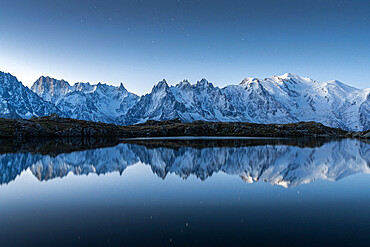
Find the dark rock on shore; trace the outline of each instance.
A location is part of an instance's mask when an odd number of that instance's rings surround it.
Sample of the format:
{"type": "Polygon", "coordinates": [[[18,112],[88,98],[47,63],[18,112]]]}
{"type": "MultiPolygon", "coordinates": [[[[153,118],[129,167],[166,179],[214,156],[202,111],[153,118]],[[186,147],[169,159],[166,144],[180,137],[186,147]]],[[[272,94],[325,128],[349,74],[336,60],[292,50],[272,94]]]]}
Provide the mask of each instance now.
{"type": "Polygon", "coordinates": [[[339,139],[331,138],[244,138],[183,138],[158,138],[146,139],[140,138],[94,137],[28,137],[24,138],[0,138],[0,154],[15,153],[27,153],[47,155],[54,157],[62,153],[68,153],[77,151],[81,151],[100,148],[113,147],[121,143],[143,146],[149,149],[161,148],[178,149],[186,147],[197,149],[209,148],[232,147],[236,148],[243,147],[252,147],[270,145],[272,146],[279,145],[314,148],[320,147],[330,142],[336,141],[339,139]]]}
{"type": "Polygon", "coordinates": [[[52,114],[46,117],[33,118],[28,120],[8,119],[0,119],[0,137],[20,137],[24,136],[41,137],[70,137],[93,136],[116,136],[119,131],[119,126],[97,122],[85,121],[59,117],[57,114],[52,114]]]}
{"type": "Polygon", "coordinates": [[[315,122],[303,122],[287,124],[259,124],[239,122],[217,122],[195,121],[191,123],[183,123],[178,119],[163,121],[158,121],[150,120],[141,124],[126,126],[121,126],[97,122],[78,120],[59,117],[56,113],[46,117],[34,117],[28,120],[22,119],[0,119],[0,137],[114,137],[122,138],[145,137],[193,136],[239,136],[262,137],[351,137],[368,139],[370,136],[370,131],[358,132],[350,132],[336,128],[331,128],[315,122]]]}
{"type": "Polygon", "coordinates": [[[59,137],[55,138],[43,137],[27,137],[23,138],[0,138],[0,154],[9,153],[24,153],[28,152],[33,153],[39,153],[45,155],[55,156],[61,153],[68,153],[76,151],[80,151],[99,148],[112,147],[120,143],[118,138],[112,137],[105,138],[99,137],[100,138],[88,137],[59,137]]]}

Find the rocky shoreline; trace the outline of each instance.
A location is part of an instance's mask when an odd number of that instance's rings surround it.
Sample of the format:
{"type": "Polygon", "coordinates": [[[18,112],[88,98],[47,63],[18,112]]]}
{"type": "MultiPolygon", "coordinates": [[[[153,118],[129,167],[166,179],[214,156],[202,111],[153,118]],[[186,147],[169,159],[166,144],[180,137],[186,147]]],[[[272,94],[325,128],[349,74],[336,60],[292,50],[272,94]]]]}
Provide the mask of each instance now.
{"type": "Polygon", "coordinates": [[[29,137],[105,137],[124,138],[147,137],[193,136],[216,136],[273,137],[321,137],[344,138],[349,137],[370,139],[370,130],[359,132],[347,131],[337,128],[331,128],[315,122],[303,122],[287,124],[259,124],[239,122],[216,122],[196,121],[189,123],[183,123],[178,119],[163,121],[158,121],[150,120],[145,123],[127,126],[122,126],[98,122],[86,121],[59,117],[56,113],[49,116],[43,117],[34,117],[30,119],[0,119],[0,138],[29,137]]]}
{"type": "Polygon", "coordinates": [[[125,144],[143,146],[149,149],[163,148],[176,149],[184,148],[184,147],[197,149],[210,148],[235,147],[233,148],[263,146],[268,145],[272,146],[279,145],[313,148],[320,147],[326,143],[339,140],[334,138],[246,138],[211,138],[207,139],[202,137],[200,138],[149,138],[122,138],[82,137],[27,137],[23,138],[0,138],[0,154],[15,153],[36,153],[44,155],[56,156],[62,153],[69,153],[77,151],[93,150],[95,149],[113,147],[121,144],[125,144]]]}

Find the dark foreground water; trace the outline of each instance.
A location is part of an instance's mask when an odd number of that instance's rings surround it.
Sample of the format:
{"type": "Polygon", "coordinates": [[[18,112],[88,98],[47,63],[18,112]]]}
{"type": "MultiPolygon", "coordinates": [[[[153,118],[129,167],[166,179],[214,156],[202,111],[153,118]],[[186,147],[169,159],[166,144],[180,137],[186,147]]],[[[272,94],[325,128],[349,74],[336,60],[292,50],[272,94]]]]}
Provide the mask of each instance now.
{"type": "Polygon", "coordinates": [[[73,142],[46,143],[38,142],[18,144],[1,143],[0,168],[0,247],[15,246],[370,246],[370,144],[356,140],[258,139],[214,139],[196,140],[154,139],[148,140],[132,140],[113,146],[88,149],[105,145],[73,142]]]}

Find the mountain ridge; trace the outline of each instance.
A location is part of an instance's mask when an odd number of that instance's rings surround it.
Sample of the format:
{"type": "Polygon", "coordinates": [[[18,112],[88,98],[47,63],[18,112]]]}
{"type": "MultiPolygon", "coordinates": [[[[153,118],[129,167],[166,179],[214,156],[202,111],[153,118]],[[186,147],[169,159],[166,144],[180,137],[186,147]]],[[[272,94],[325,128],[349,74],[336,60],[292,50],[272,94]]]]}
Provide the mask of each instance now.
{"type": "MultiPolygon", "coordinates": [[[[44,76],[40,77],[31,87],[32,92],[45,102],[50,103],[49,108],[54,108],[60,116],[90,121],[98,121],[122,125],[128,125],[142,123],[148,120],[168,120],[178,118],[185,122],[190,122],[198,120],[218,122],[235,122],[272,123],[283,124],[304,121],[304,122],[315,121],[331,127],[357,131],[370,129],[370,88],[360,89],[350,86],[336,80],[325,82],[319,82],[309,78],[286,72],[284,75],[261,79],[248,77],[238,84],[232,84],[221,88],[204,79],[192,84],[185,80],[175,85],[170,85],[164,80],[155,84],[150,93],[140,96],[130,92],[122,84],[115,86],[101,83],[95,84],[77,82],[72,85],[64,80],[59,80],[44,76]]],[[[12,113],[21,111],[5,100],[0,95],[0,106],[8,110],[0,116],[14,118],[30,118],[30,114],[17,116],[12,113]]],[[[44,116],[49,114],[33,111],[35,116],[44,116]]],[[[41,101],[32,96],[41,105],[41,101]]],[[[0,77],[4,77],[2,71],[0,77]]]]}

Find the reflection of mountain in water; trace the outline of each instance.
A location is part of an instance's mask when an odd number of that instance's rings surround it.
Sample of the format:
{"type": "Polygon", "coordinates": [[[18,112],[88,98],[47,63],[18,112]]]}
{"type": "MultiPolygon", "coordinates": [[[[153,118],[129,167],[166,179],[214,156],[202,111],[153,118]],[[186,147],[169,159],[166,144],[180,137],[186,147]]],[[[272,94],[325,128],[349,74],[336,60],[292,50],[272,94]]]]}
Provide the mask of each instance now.
{"type": "Polygon", "coordinates": [[[44,155],[37,153],[8,153],[0,155],[0,183],[4,184],[13,180],[23,171],[29,168],[36,177],[41,181],[64,176],[71,172],[78,175],[93,173],[102,174],[117,171],[121,173],[129,166],[139,162],[150,165],[153,172],[163,179],[169,173],[173,173],[185,179],[192,174],[203,180],[220,171],[230,175],[238,175],[245,181],[249,183],[260,180],[273,184],[277,184],[286,187],[292,187],[319,179],[335,181],[355,173],[370,173],[370,144],[351,139],[344,139],[325,143],[320,146],[304,147],[276,144],[237,146],[213,146],[204,148],[178,145],[174,148],[170,148],[166,145],[142,145],[124,143],[113,147],[100,148],[55,155],[44,155]]]}

